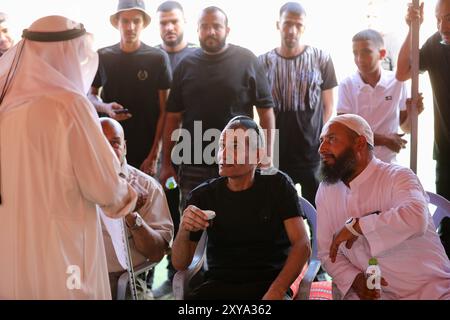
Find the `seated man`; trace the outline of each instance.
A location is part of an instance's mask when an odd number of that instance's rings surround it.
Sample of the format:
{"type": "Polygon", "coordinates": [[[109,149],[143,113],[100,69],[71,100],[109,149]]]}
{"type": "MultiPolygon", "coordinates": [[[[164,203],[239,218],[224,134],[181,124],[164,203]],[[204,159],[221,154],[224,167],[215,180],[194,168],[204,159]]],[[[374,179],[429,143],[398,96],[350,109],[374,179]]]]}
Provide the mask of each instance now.
{"type": "Polygon", "coordinates": [[[0,12],[0,57],[9,49],[13,46],[13,41],[9,33],[8,27],[7,24],[7,16],[4,12],[0,12]]]}
{"type": "MultiPolygon", "coordinates": [[[[148,260],[152,262],[159,262],[164,256],[171,243],[173,236],[173,225],[164,191],[156,180],[137,169],[127,164],[126,159],[126,146],[123,129],[117,121],[110,118],[100,118],[103,132],[105,136],[110,143],[122,166],[122,172],[126,177],[127,181],[132,182],[134,186],[139,186],[148,193],[146,200],[141,209],[126,216],[125,221],[132,238],[130,245],[132,256],[133,265],[137,266],[148,260]]],[[[125,270],[120,263],[114,249],[111,237],[104,224],[102,224],[112,296],[114,300],[116,298],[117,284],[118,279],[125,270]]]]}
{"type": "Polygon", "coordinates": [[[276,170],[273,175],[264,175],[257,167],[265,144],[263,130],[250,118],[242,116],[231,119],[221,134],[218,155],[220,177],[203,183],[191,192],[187,199],[187,207],[184,211],[179,231],[175,239],[172,251],[172,263],[177,270],[185,270],[191,262],[198,242],[204,230],[208,233],[207,256],[208,270],[205,275],[205,281],[191,293],[188,299],[287,299],[290,292],[290,286],[300,273],[310,254],[309,240],[304,228],[296,190],[291,180],[284,174],[276,170]],[[208,222],[208,213],[204,210],[213,210],[217,216],[208,222]]]}
{"type": "Polygon", "coordinates": [[[375,158],[373,154],[374,139],[372,130],[364,119],[357,115],[345,114],[331,119],[322,130],[320,147],[322,182],[317,193],[316,202],[318,217],[318,235],[319,257],[325,269],[333,279],[344,299],[450,299],[450,263],[439,240],[428,208],[427,197],[416,175],[408,169],[394,164],[387,164],[375,158]],[[371,257],[377,258],[383,279],[381,291],[367,289],[364,273],[371,257]]]}

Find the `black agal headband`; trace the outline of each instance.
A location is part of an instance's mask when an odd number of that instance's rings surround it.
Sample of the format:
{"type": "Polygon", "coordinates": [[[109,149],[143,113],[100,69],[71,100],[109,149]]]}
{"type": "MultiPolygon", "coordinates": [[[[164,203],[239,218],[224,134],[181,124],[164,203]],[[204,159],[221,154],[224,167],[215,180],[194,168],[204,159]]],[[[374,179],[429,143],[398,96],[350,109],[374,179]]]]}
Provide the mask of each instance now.
{"type": "Polygon", "coordinates": [[[80,24],[80,28],[56,32],[44,32],[30,31],[27,29],[23,30],[22,37],[29,40],[33,41],[42,42],[54,42],[71,40],[81,36],[85,34],[86,32],[85,28],[84,28],[83,24],[80,24]]]}

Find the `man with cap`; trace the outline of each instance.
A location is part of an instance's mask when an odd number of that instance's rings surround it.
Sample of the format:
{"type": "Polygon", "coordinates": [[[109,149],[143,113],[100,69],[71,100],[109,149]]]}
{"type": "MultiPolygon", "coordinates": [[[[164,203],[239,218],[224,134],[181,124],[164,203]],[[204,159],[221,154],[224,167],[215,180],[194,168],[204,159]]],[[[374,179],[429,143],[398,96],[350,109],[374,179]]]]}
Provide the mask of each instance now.
{"type": "Polygon", "coordinates": [[[13,46],[13,41],[9,33],[7,25],[7,16],[4,12],[0,12],[0,57],[9,49],[13,46]]]}
{"type": "Polygon", "coordinates": [[[450,262],[446,256],[435,229],[428,207],[427,197],[416,175],[409,169],[393,164],[384,163],[373,156],[374,138],[373,133],[367,122],[358,115],[346,114],[332,118],[323,128],[320,140],[321,172],[323,180],[319,187],[316,199],[318,218],[318,241],[319,257],[327,273],[331,275],[343,299],[450,299],[450,262]],[[381,290],[368,290],[364,273],[372,256],[377,259],[382,273],[381,290]]]}
{"type": "Polygon", "coordinates": [[[96,112],[85,96],[97,69],[98,57],[91,47],[92,39],[81,24],[60,16],[49,16],[37,20],[23,34],[24,38],[1,58],[0,69],[0,194],[0,299],[111,299],[107,267],[97,204],[109,218],[120,218],[140,208],[136,203],[142,203],[144,198],[138,188],[139,198],[133,187],[120,177],[120,164],[102,133],[96,112]]]}
{"type": "Polygon", "coordinates": [[[117,12],[110,17],[111,24],[120,31],[121,39],[119,43],[99,50],[99,67],[90,91],[89,98],[96,108],[98,112],[106,114],[112,118],[121,122],[127,138],[128,154],[127,159],[131,165],[151,175],[155,175],[157,160],[159,155],[166,101],[171,83],[170,63],[166,53],[161,50],[147,45],[140,40],[141,31],[148,26],[151,20],[150,16],[145,12],[145,3],[141,0],[120,0],[118,5],[117,12]],[[102,88],[101,97],[99,95],[99,88],[102,88]]]}

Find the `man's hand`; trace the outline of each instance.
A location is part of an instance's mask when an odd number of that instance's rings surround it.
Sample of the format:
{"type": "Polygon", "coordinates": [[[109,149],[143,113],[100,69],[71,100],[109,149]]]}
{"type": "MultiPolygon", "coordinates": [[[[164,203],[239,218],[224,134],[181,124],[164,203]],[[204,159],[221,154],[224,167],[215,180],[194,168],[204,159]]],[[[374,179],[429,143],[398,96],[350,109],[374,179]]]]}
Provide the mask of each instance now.
{"type": "Polygon", "coordinates": [[[204,230],[209,226],[208,220],[208,216],[200,209],[195,206],[191,205],[183,211],[182,219],[180,224],[180,228],[186,231],[193,232],[204,230]]]}
{"type": "Polygon", "coordinates": [[[402,133],[404,134],[393,134],[384,136],[384,141],[383,145],[395,152],[399,154],[400,150],[406,148],[407,140],[401,138],[406,134],[402,133]]]}
{"type": "Polygon", "coordinates": [[[155,176],[157,171],[157,157],[153,156],[154,155],[149,155],[143,162],[140,167],[140,170],[147,174],[151,176],[155,176]]]}
{"type": "MultiPolygon", "coordinates": [[[[424,110],[423,97],[422,93],[419,93],[418,99],[417,102],[418,114],[421,114],[424,110]]],[[[412,100],[413,99],[409,98],[406,101],[407,111],[408,109],[408,114],[411,114],[412,100]]]]}
{"type": "Polygon", "coordinates": [[[331,244],[329,252],[329,256],[333,264],[336,260],[336,258],[339,246],[342,242],[346,242],[346,248],[350,250],[352,246],[355,241],[356,241],[358,237],[354,235],[344,226],[345,227],[342,227],[340,231],[334,234],[332,243],[331,244]]]}
{"type": "MultiPolygon", "coordinates": [[[[353,284],[352,283],[352,288],[356,293],[361,300],[373,300],[380,299],[381,295],[381,291],[376,289],[371,290],[367,288],[367,281],[366,277],[364,273],[359,273],[355,278],[353,284]]],[[[388,286],[388,285],[387,281],[383,278],[381,278],[381,285],[384,286],[388,286]]]]}
{"type": "Polygon", "coordinates": [[[420,9],[418,10],[413,7],[412,3],[409,3],[408,6],[407,14],[405,18],[405,20],[408,26],[410,26],[412,21],[418,19],[420,19],[420,24],[422,24],[424,20],[424,5],[423,1],[420,5],[420,9]]]}
{"type": "Polygon", "coordinates": [[[104,106],[101,111],[105,113],[110,117],[118,121],[121,121],[126,120],[132,117],[131,113],[122,113],[119,111],[125,110],[123,106],[115,102],[110,102],[112,103],[105,103],[104,106]]]}
{"type": "Polygon", "coordinates": [[[176,182],[178,183],[178,179],[177,174],[172,164],[164,164],[164,162],[161,166],[160,174],[159,176],[159,180],[162,186],[166,189],[165,182],[166,184],[167,179],[173,176],[176,182]]]}
{"type": "Polygon", "coordinates": [[[145,204],[147,200],[148,196],[148,191],[139,185],[136,180],[132,179],[134,180],[129,181],[129,183],[133,189],[134,189],[137,194],[137,200],[136,205],[133,211],[139,211],[145,204]]]}

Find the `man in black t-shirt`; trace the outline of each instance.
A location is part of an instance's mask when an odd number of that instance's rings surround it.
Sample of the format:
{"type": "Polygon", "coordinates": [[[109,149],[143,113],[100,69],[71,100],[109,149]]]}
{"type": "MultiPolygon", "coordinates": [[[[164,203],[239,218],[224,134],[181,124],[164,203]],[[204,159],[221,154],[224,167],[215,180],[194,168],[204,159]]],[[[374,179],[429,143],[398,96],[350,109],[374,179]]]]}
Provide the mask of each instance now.
{"type": "Polygon", "coordinates": [[[186,56],[193,52],[198,47],[192,43],[188,43],[184,36],[184,30],[185,20],[183,8],[177,1],[166,1],[159,6],[157,10],[159,17],[160,35],[163,43],[157,46],[159,48],[165,51],[169,56],[172,72],[181,60],[186,56]]]}
{"type": "MultiPolygon", "coordinates": [[[[436,161],[436,192],[445,198],[450,201],[450,84],[450,0],[438,0],[435,12],[437,20],[438,31],[427,40],[420,50],[419,63],[419,68],[421,72],[428,71],[433,92],[434,118],[434,148],[433,157],[436,161]]],[[[411,27],[399,54],[397,71],[396,75],[399,80],[404,81],[411,77],[411,65],[410,61],[411,45],[411,27]]],[[[450,258],[450,219],[445,217],[440,226],[440,236],[447,254],[450,258]]],[[[423,2],[420,9],[416,10],[409,6],[406,21],[409,27],[413,19],[420,19],[421,24],[423,21],[423,2]]]]}
{"type": "MultiPolygon", "coordinates": [[[[196,46],[187,42],[184,36],[184,30],[185,20],[183,8],[177,1],[165,1],[158,7],[157,11],[159,18],[160,35],[163,42],[156,47],[165,51],[169,56],[172,72],[183,58],[196,50],[196,46]]],[[[165,186],[165,181],[160,181],[165,188],[165,192],[168,202],[175,230],[175,235],[177,234],[181,216],[179,207],[180,201],[180,191],[178,187],[168,190],[165,186]]],[[[171,262],[170,255],[168,255],[168,279],[162,283],[160,287],[156,288],[153,292],[154,298],[158,299],[171,293],[172,291],[172,281],[176,271],[173,267],[171,262]]]]}
{"type": "Polygon", "coordinates": [[[317,174],[320,159],[318,153],[320,133],[324,123],[330,118],[333,108],[333,88],[337,86],[337,82],[334,67],[330,56],[321,50],[305,44],[301,42],[301,37],[305,29],[306,12],[300,4],[295,2],[288,2],[280,8],[280,20],[276,23],[281,37],[280,46],[260,56],[259,59],[266,71],[275,105],[276,127],[279,133],[279,151],[280,169],[287,173],[293,180],[301,185],[302,196],[310,202],[315,204],[315,195],[319,185],[319,180],[317,174]]]}
{"type": "Polygon", "coordinates": [[[260,153],[264,147],[264,136],[260,127],[249,117],[239,116],[231,119],[222,132],[218,154],[220,178],[210,180],[202,184],[190,193],[179,230],[172,248],[172,260],[176,270],[185,270],[191,262],[198,242],[203,232],[208,233],[207,252],[208,270],[205,275],[205,281],[191,293],[187,299],[213,300],[224,299],[241,299],[254,300],[258,299],[277,300],[286,299],[290,292],[290,286],[299,275],[310,254],[309,242],[301,216],[301,211],[296,190],[288,176],[280,172],[270,175],[263,175],[257,167],[260,160],[260,153]],[[213,211],[215,217],[211,220],[207,210],[213,211]]]}
{"type": "MultiPolygon", "coordinates": [[[[226,43],[229,31],[227,15],[218,7],[209,7],[203,10],[198,23],[198,33],[201,47],[183,59],[174,70],[174,79],[169,99],[163,137],[163,155],[160,179],[164,181],[171,176],[178,177],[172,165],[172,158],[171,153],[176,141],[172,138],[172,134],[181,124],[184,131],[183,140],[180,145],[184,146],[182,159],[173,159],[176,164],[180,164],[179,179],[183,200],[187,193],[204,181],[218,175],[214,152],[216,148],[206,148],[217,143],[218,136],[226,124],[233,116],[240,115],[253,116],[253,108],[255,105],[263,128],[272,131],[274,124],[273,104],[267,82],[262,69],[253,53],[246,49],[226,43]],[[207,135],[213,133],[211,137],[207,135]]],[[[268,144],[268,154],[271,155],[272,140],[268,144]]]]}
{"type": "Polygon", "coordinates": [[[120,31],[121,38],[120,43],[99,50],[99,67],[88,97],[99,112],[104,113],[121,122],[127,137],[127,158],[131,166],[139,168],[147,174],[154,175],[161,145],[161,138],[166,101],[171,83],[170,63],[167,54],[161,50],[149,46],[140,41],[140,33],[150,22],[150,17],[146,12],[143,0],[120,0],[117,12],[111,16],[110,20],[113,26],[120,31]],[[98,92],[101,87],[101,99],[98,92]]]}

